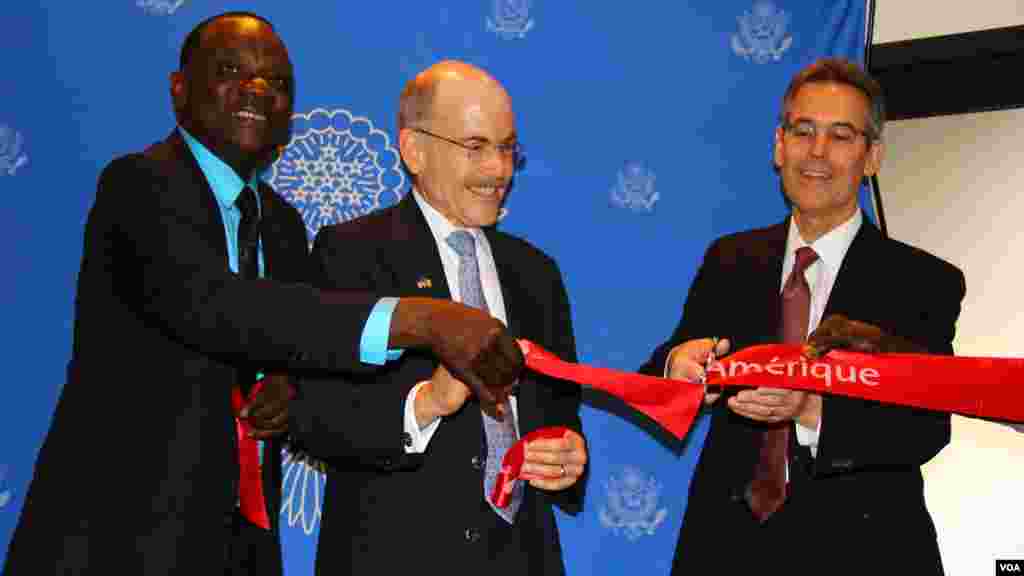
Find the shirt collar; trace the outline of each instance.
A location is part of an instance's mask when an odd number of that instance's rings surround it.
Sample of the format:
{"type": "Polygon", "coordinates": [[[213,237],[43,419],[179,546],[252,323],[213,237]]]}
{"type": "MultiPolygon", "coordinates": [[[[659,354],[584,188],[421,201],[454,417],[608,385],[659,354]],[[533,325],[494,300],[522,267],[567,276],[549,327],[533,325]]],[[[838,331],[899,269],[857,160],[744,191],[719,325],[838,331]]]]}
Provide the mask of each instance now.
{"type": "Polygon", "coordinates": [[[414,186],[412,192],[414,199],[420,208],[438,245],[447,245],[446,239],[453,232],[457,230],[465,230],[471,233],[474,237],[478,246],[483,246],[485,250],[489,248],[483,233],[479,228],[464,228],[455,226],[443,215],[425,200],[414,186]]]}
{"type": "MultiPolygon", "coordinates": [[[[183,128],[178,126],[179,131],[194,156],[220,205],[226,208],[233,207],[235,201],[246,184],[235,171],[183,128]]],[[[258,190],[259,177],[254,173],[247,184],[255,191],[258,190]]]]}
{"type": "Polygon", "coordinates": [[[792,259],[796,250],[804,246],[810,246],[818,255],[821,261],[832,271],[838,271],[844,257],[863,222],[862,212],[858,209],[847,221],[827,233],[808,245],[800,235],[794,218],[790,217],[790,225],[787,240],[785,258],[792,259]]]}

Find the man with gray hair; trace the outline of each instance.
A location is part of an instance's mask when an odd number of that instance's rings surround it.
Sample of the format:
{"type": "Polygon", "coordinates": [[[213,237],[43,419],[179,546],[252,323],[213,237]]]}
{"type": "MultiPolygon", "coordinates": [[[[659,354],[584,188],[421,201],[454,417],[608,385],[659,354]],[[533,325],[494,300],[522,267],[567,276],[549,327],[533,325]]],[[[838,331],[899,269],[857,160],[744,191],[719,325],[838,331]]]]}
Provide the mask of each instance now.
{"type": "MultiPolygon", "coordinates": [[[[768,227],[725,236],[711,244],[689,292],[680,322],[670,340],[658,348],[641,371],[698,381],[710,355],[770,342],[799,343],[827,316],[826,328],[841,331],[853,321],[869,324],[935,354],[950,354],[965,283],[962,271],[928,253],[883,236],[858,208],[858,192],[863,179],[876,173],[883,157],[884,108],[880,86],[855,64],[839,59],[823,59],[798,72],[784,95],[782,119],[774,134],[774,160],[791,213],[785,221],[768,227]]],[[[703,573],[706,565],[721,564],[738,573],[819,574],[838,563],[843,573],[943,574],[935,529],[925,505],[920,467],[950,442],[950,418],[946,414],[843,397],[761,387],[705,397],[712,410],[711,427],[693,479],[674,562],[673,574],[703,573]]]]}
{"type": "MultiPolygon", "coordinates": [[[[516,392],[502,402],[487,403],[456,377],[436,354],[415,352],[371,375],[337,380],[304,380],[291,410],[292,433],[310,453],[328,463],[328,478],[317,559],[317,574],[470,573],[524,575],[564,573],[552,503],[572,514],[579,510],[587,455],[578,414],[580,387],[530,373],[522,375],[516,392]],[[530,479],[516,482],[506,508],[488,503],[503,456],[515,439],[552,425],[568,429],[558,437],[527,442],[523,471],[530,479]]],[[[507,326],[511,335],[532,340],[570,362],[576,359],[569,303],[558,266],[551,258],[523,240],[494,229],[521,155],[510,98],[500,83],[483,70],[459,61],[437,62],[410,81],[401,94],[398,121],[401,156],[412,181],[412,190],[395,206],[343,224],[325,227],[317,236],[313,249],[315,277],[322,288],[372,291],[386,296],[448,298],[486,311],[507,326]]]]}

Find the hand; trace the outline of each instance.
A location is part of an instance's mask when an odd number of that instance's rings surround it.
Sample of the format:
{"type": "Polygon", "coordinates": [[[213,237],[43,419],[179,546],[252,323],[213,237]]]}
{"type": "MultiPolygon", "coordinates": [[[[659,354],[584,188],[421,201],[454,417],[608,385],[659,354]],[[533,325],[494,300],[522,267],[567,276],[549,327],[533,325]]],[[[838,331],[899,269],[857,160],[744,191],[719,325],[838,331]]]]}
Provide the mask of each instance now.
{"type": "MultiPolygon", "coordinates": [[[[709,355],[713,350],[716,358],[729,354],[730,342],[726,339],[719,340],[716,346],[711,338],[690,340],[678,345],[671,350],[668,357],[668,378],[696,383],[700,382],[706,377],[705,368],[709,355]]],[[[715,402],[721,394],[720,392],[712,393],[705,392],[704,403],[709,405],[715,402]]]]}
{"type": "Polygon", "coordinates": [[[486,410],[497,411],[497,404],[507,404],[508,395],[524,365],[524,358],[516,341],[501,322],[481,310],[445,300],[422,298],[401,298],[393,314],[389,346],[396,348],[416,346],[427,346],[454,377],[467,385],[486,410]]]}
{"type": "Polygon", "coordinates": [[[243,406],[238,415],[239,419],[245,419],[251,427],[250,437],[258,439],[265,439],[281,435],[287,430],[288,422],[288,404],[292,394],[288,375],[283,373],[272,373],[266,375],[261,388],[249,403],[243,406]]]}
{"type": "Polygon", "coordinates": [[[766,423],[777,423],[795,420],[805,427],[816,429],[820,418],[822,402],[820,395],[799,391],[775,388],[760,387],[760,388],[742,390],[728,400],[727,405],[735,413],[753,420],[766,423]]]}
{"type": "Polygon", "coordinates": [[[462,382],[455,378],[451,374],[443,365],[439,365],[435,370],[430,380],[418,390],[414,406],[417,422],[421,428],[426,426],[438,418],[449,415],[459,410],[472,393],[470,389],[462,382]]]}
{"type": "Polygon", "coordinates": [[[523,467],[520,474],[532,487],[553,491],[563,490],[575,484],[583,474],[587,460],[587,453],[583,436],[572,430],[568,430],[562,438],[550,439],[540,439],[527,443],[525,447],[523,467]]]}
{"type": "Polygon", "coordinates": [[[804,347],[804,355],[812,359],[820,358],[833,349],[843,349],[868,353],[926,353],[926,350],[906,339],[888,333],[874,325],[852,320],[840,315],[829,315],[809,336],[804,347]]]}

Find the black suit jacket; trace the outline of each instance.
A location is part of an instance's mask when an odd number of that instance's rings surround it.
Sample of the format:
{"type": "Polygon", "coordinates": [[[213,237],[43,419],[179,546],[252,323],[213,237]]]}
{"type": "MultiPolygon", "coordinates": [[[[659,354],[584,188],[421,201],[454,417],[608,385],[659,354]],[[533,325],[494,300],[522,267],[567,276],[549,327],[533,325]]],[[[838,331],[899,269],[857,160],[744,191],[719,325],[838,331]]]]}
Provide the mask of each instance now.
{"type": "MultiPolygon", "coordinates": [[[[501,521],[483,500],[481,461],[486,452],[479,405],[472,399],[461,410],[443,420],[424,454],[406,455],[404,446],[403,413],[406,396],[415,384],[430,377],[437,361],[427,353],[411,351],[369,379],[303,380],[290,412],[292,434],[307,451],[328,463],[328,477],[317,559],[317,574],[481,573],[494,574],[562,574],[559,539],[550,505],[553,501],[572,514],[580,507],[580,484],[565,492],[547,493],[527,487],[514,529],[502,528],[501,521]]],[[[437,247],[425,219],[410,192],[398,205],[349,222],[320,229],[313,247],[314,266],[324,287],[377,291],[382,295],[451,298],[437,247]]],[[[532,339],[568,361],[576,360],[568,299],[556,263],[525,241],[489,228],[485,232],[497,266],[511,334],[532,339]]],[[[525,373],[517,396],[520,432],[524,435],[540,427],[562,425],[580,431],[578,386],[525,373]]]]}
{"type": "MultiPolygon", "coordinates": [[[[67,380],[36,463],[35,472],[6,560],[7,576],[54,574],[221,574],[230,527],[224,522],[236,503],[237,447],[229,394],[239,369],[358,369],[358,337],[376,297],[368,294],[327,294],[306,286],[265,280],[243,281],[229,271],[223,222],[212,191],[178,131],[142,153],[118,158],[104,169],[87,223],[75,308],[74,342],[67,380]]],[[[276,280],[295,281],[305,277],[308,245],[300,215],[265,185],[260,186],[265,272],[276,280]]],[[[265,481],[276,544],[280,489],[279,451],[270,443],[265,481]]],[[[278,551],[267,573],[281,572],[278,551]]]]}
{"type": "MultiPolygon", "coordinates": [[[[933,522],[925,506],[920,466],[937,454],[950,440],[949,415],[835,396],[824,396],[817,458],[812,458],[809,449],[791,442],[790,476],[791,494],[783,508],[762,525],[755,523],[742,498],[758,457],[761,425],[730,412],[723,397],[713,407],[711,428],[694,475],[672,574],[702,573],[700,566],[719,564],[745,573],[744,568],[792,574],[817,574],[835,568],[893,573],[900,566],[912,567],[915,574],[942,574],[933,522]]],[[[953,354],[952,339],[965,290],[964,275],[955,267],[914,247],[886,238],[865,218],[843,261],[824,312],[875,324],[894,334],[908,338],[935,354],[953,354]]],[[[661,374],[670,348],[688,339],[715,336],[731,338],[734,352],[751,345],[778,341],[782,265],[789,221],[774,226],[722,237],[710,246],[687,297],[682,318],[671,339],[658,348],[641,371],[661,374]]]]}

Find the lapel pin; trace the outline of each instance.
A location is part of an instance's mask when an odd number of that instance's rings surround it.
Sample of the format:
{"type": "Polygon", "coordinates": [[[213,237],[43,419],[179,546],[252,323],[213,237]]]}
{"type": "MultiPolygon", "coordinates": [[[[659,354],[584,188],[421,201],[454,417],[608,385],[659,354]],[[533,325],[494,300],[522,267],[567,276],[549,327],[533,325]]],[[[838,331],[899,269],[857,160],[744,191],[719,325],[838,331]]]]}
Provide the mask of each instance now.
{"type": "Polygon", "coordinates": [[[432,282],[429,277],[423,276],[418,279],[416,284],[418,288],[423,289],[432,288],[432,282]]]}

